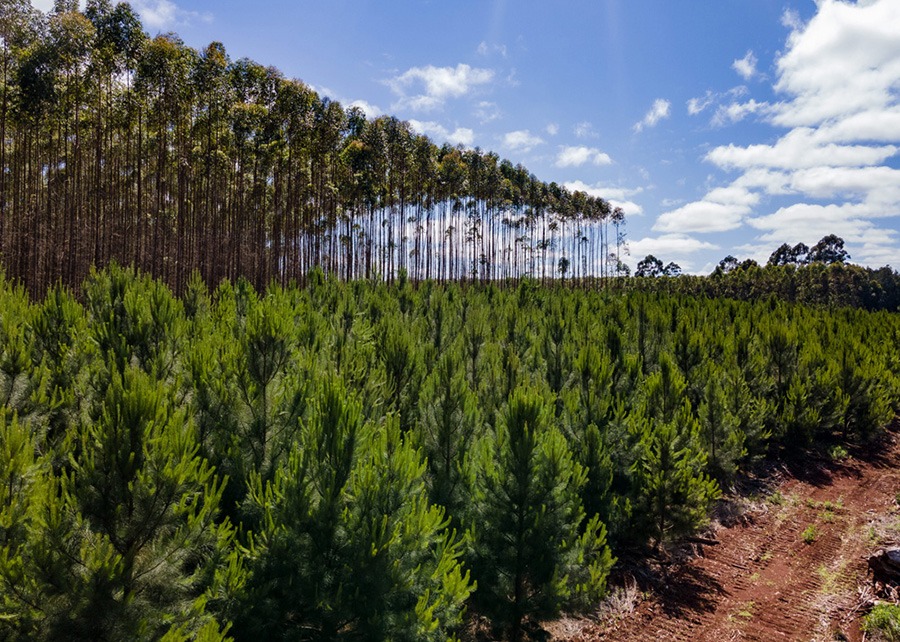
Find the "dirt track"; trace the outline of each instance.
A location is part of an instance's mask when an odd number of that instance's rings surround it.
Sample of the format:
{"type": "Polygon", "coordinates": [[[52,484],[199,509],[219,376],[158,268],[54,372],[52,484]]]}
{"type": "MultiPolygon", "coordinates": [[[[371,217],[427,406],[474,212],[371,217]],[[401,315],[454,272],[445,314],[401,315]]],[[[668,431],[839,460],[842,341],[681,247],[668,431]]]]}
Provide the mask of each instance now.
{"type": "MultiPolygon", "coordinates": [[[[668,583],[647,596],[634,611],[616,621],[576,626],[580,631],[556,637],[574,642],[601,640],[668,640],[702,642],[804,640],[860,640],[857,587],[866,581],[866,556],[877,544],[875,534],[883,518],[896,510],[895,498],[900,491],[900,436],[895,426],[882,446],[869,453],[855,453],[838,464],[818,462],[786,468],[776,493],[752,505],[736,526],[716,529],[717,546],[703,546],[701,555],[670,571],[668,583]]],[[[893,513],[891,529],[897,534],[897,513],[893,513]]]]}

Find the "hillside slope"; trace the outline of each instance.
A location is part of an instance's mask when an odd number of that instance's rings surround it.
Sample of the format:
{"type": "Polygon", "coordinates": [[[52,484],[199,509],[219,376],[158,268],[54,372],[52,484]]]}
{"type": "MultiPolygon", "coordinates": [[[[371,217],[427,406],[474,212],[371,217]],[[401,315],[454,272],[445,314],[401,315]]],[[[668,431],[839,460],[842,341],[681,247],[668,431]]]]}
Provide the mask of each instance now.
{"type": "Polygon", "coordinates": [[[839,463],[810,462],[785,469],[777,491],[764,501],[756,502],[734,526],[716,528],[717,546],[703,546],[701,554],[671,570],[667,584],[644,594],[646,598],[631,613],[601,624],[558,623],[556,639],[578,642],[601,640],[683,640],[693,642],[743,640],[859,640],[858,587],[866,582],[866,557],[878,545],[879,535],[896,538],[900,533],[896,501],[900,485],[900,437],[897,421],[881,445],[867,452],[858,452],[839,463]]]}

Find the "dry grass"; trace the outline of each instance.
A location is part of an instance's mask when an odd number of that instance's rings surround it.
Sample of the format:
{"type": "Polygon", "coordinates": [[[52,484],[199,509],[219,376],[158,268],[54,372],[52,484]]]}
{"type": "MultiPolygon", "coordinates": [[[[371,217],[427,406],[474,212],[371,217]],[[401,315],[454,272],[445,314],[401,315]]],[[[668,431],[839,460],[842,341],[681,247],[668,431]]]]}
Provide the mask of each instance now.
{"type": "Polygon", "coordinates": [[[644,597],[634,580],[627,580],[623,586],[615,588],[603,601],[598,608],[595,617],[597,620],[606,622],[619,620],[633,613],[644,597]]]}

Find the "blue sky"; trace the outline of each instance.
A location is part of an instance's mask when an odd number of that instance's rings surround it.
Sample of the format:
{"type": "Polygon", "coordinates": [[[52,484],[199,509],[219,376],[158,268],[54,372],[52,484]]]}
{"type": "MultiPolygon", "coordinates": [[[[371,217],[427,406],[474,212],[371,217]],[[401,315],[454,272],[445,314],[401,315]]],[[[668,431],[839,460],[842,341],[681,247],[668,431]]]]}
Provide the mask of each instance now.
{"type": "Polygon", "coordinates": [[[539,177],[607,198],[625,209],[632,266],[649,252],[690,272],[707,273],[727,254],[764,261],[781,242],[812,244],[830,232],[843,237],[854,262],[875,267],[887,264],[900,269],[900,0],[654,0],[344,0],[281,2],[135,0],[149,33],[176,31],[187,44],[199,48],[214,40],[222,41],[233,60],[246,56],[301,80],[345,105],[358,104],[370,115],[388,113],[406,120],[433,139],[488,149],[527,167],[539,177]]]}

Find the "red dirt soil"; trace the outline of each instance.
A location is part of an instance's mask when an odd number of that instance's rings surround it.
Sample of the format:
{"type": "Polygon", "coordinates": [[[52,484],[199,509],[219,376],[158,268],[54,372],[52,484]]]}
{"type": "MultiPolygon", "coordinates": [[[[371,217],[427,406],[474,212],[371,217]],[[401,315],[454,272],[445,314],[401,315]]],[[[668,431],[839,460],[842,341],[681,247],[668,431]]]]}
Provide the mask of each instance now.
{"type": "Polygon", "coordinates": [[[888,517],[897,529],[896,498],[900,490],[900,433],[896,422],[878,447],[853,454],[839,463],[820,461],[786,467],[776,493],[752,505],[735,526],[715,528],[716,546],[703,546],[700,554],[670,569],[667,582],[663,582],[629,613],[612,621],[577,624],[564,635],[558,626],[549,627],[555,639],[570,642],[651,640],[703,642],[741,640],[767,641],[861,640],[858,588],[867,583],[867,557],[878,545],[878,525],[888,517]]]}

